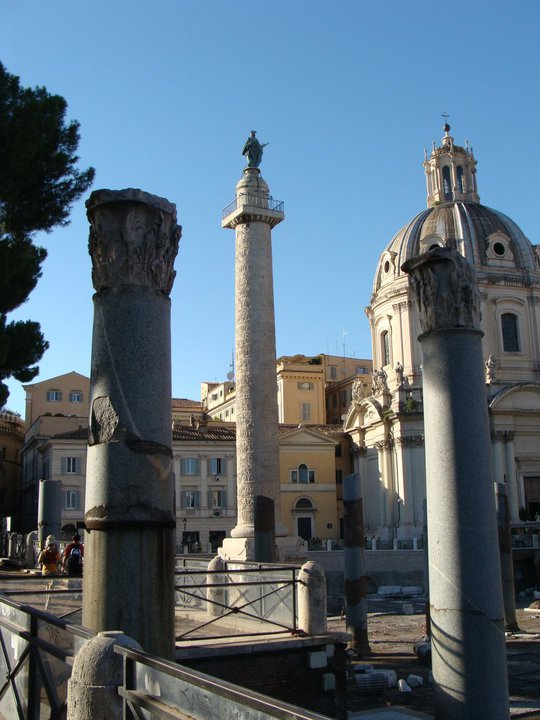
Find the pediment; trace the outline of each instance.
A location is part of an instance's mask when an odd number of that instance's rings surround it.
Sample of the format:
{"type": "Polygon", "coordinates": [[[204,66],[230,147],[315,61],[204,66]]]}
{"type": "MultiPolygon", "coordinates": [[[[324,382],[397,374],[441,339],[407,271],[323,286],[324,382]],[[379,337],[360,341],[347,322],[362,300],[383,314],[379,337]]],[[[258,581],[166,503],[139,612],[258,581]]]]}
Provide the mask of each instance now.
{"type": "Polygon", "coordinates": [[[280,446],[295,446],[299,445],[306,446],[316,446],[327,445],[330,447],[334,447],[336,442],[324,433],[313,429],[303,427],[299,427],[281,435],[279,439],[280,446]]]}

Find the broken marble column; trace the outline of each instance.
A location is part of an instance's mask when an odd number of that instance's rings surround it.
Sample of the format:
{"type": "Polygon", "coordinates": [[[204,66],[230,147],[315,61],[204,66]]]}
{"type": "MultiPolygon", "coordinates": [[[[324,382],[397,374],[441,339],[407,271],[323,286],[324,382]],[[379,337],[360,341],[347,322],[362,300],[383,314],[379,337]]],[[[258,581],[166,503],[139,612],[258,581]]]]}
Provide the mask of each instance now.
{"type": "Polygon", "coordinates": [[[90,226],[89,251],[92,258],[92,278],[95,290],[90,399],[90,421],[85,512],[86,530],[83,605],[83,625],[96,631],[119,630],[138,641],[147,653],[172,658],[174,649],[174,491],[172,471],[170,313],[170,295],[175,275],[173,266],[182,229],[176,223],[176,207],[168,201],[139,190],[129,189],[120,191],[100,190],[92,193],[86,205],[90,226]]]}
{"type": "Polygon", "coordinates": [[[493,487],[490,471],[491,447],[481,340],[479,295],[473,269],[463,257],[451,249],[437,248],[406,262],[402,269],[410,273],[423,333],[418,337],[422,348],[427,500],[428,512],[432,658],[435,720],[508,720],[509,705],[502,591],[493,487]]]}
{"type": "Polygon", "coordinates": [[[267,547],[272,534],[268,529],[268,515],[256,519],[256,512],[268,513],[271,506],[256,499],[265,498],[273,502],[276,543],[288,533],[280,521],[280,494],[278,416],[276,381],[276,353],[271,237],[272,228],[284,219],[283,207],[271,199],[268,186],[261,176],[259,167],[245,167],[236,189],[236,201],[224,211],[222,227],[234,229],[236,238],[235,250],[236,408],[237,489],[237,523],[219,551],[231,559],[268,561],[270,555],[275,559],[275,548],[267,547]],[[261,528],[260,542],[255,543],[256,526],[261,528]]]}
{"type": "Polygon", "coordinates": [[[347,646],[356,654],[362,656],[368,655],[370,651],[368,636],[367,606],[368,586],[364,552],[364,531],[363,508],[360,477],[357,472],[346,477],[343,484],[344,528],[344,575],[346,610],[346,630],[352,636],[347,646]]]}

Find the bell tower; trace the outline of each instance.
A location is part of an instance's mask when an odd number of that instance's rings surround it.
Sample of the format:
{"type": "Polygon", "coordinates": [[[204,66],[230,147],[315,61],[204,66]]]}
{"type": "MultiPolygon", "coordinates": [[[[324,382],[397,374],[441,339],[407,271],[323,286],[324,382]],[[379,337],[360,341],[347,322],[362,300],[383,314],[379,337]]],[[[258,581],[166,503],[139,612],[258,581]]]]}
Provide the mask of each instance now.
{"type": "Polygon", "coordinates": [[[447,202],[458,201],[479,203],[480,199],[477,191],[476,178],[476,161],[467,141],[465,147],[461,147],[454,144],[454,139],[450,134],[450,125],[446,122],[443,128],[445,134],[441,141],[441,146],[436,148],[434,142],[431,154],[428,159],[427,151],[424,151],[424,167],[426,175],[427,191],[427,206],[431,207],[447,202]]]}

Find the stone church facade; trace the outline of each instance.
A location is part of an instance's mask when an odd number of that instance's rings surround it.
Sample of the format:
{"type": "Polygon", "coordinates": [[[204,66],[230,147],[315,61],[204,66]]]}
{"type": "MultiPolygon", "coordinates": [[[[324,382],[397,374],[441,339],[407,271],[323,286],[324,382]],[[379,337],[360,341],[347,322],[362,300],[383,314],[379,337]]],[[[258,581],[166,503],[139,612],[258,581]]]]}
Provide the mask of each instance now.
{"type": "MultiPolygon", "coordinates": [[[[442,142],[424,160],[429,205],[396,234],[378,260],[370,303],[366,310],[372,332],[373,378],[371,393],[355,392],[343,427],[354,441],[356,469],[362,478],[366,535],[384,540],[410,541],[423,535],[425,490],[424,431],[422,400],[422,357],[418,337],[421,332],[410,279],[402,269],[403,262],[436,246],[454,248],[474,266],[480,291],[486,380],[486,396],[491,424],[493,481],[506,484],[512,521],[535,518],[540,511],[540,252],[509,217],[480,203],[476,179],[476,162],[471,148],[456,145],[447,124],[442,142]]],[[[455,398],[466,413],[467,398],[455,398]]]]}

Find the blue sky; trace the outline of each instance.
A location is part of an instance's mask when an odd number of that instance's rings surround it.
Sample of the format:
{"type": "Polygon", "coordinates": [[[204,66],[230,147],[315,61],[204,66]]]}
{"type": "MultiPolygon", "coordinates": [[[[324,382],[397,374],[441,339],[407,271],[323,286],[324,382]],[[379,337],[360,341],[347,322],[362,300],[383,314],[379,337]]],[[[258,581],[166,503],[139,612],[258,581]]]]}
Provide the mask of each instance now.
{"type": "MultiPolygon", "coordinates": [[[[286,220],[273,231],[277,355],[320,352],[371,357],[370,331],[364,309],[369,302],[377,259],[394,234],[426,205],[422,150],[442,138],[442,112],[448,112],[456,144],[468,139],[478,160],[478,186],[482,202],[511,216],[534,244],[539,242],[538,186],[539,146],[537,142],[540,8],[538,0],[435,3],[425,1],[293,0],[246,4],[214,0],[95,0],[91,3],[0,0],[1,62],[27,86],[41,85],[67,98],[69,118],[81,122],[80,167],[96,167],[95,189],[137,187],[175,202],[183,231],[172,298],[173,395],[200,399],[200,381],[223,381],[229,369],[234,341],[234,232],[220,228],[221,209],[231,202],[245,163],[240,150],[251,128],[268,144],[261,169],[274,197],[285,201],[286,220]]],[[[40,363],[39,381],[72,370],[89,374],[93,309],[84,197],[73,206],[70,225],[35,239],[49,250],[42,278],[27,303],[9,317],[38,320],[51,346],[40,363]]],[[[18,382],[10,381],[9,407],[24,414],[24,394],[18,382]]]]}

